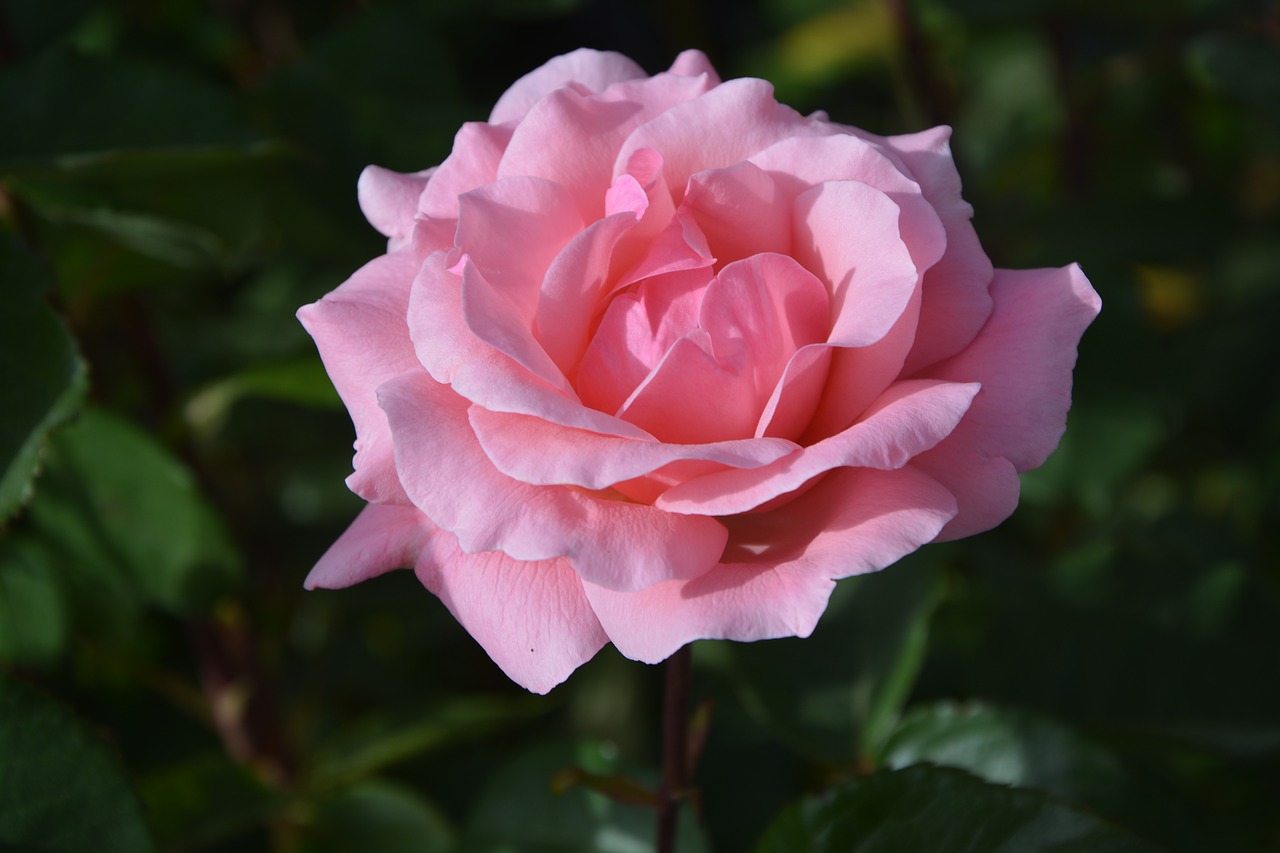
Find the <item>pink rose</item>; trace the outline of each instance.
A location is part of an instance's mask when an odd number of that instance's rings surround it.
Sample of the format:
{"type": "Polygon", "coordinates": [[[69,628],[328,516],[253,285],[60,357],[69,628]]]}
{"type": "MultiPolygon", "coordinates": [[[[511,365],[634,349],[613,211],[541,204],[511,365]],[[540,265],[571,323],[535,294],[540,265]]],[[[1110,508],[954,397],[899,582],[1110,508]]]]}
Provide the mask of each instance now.
{"type": "Polygon", "coordinates": [[[370,503],[309,575],[307,587],[343,587],[404,565],[414,570],[510,677],[532,691],[547,692],[609,641],[630,658],[654,663],[700,637],[747,641],[811,633],[838,578],[881,569],[924,544],[985,531],[1011,515],[1020,491],[1017,473],[1041,465],[1063,433],[1077,343],[1101,303],[1078,267],[994,272],[975,235],[943,128],[885,139],[777,104],[768,83],[753,78],[722,82],[701,52],[683,52],[668,72],[650,77],[623,55],[581,50],[552,60],[506,91],[488,121],[465,124],[441,166],[409,176],[370,166],[359,179],[359,201],[369,221],[389,239],[388,250],[332,293],[298,311],[356,425],[354,470],[346,483],[370,503]]]}

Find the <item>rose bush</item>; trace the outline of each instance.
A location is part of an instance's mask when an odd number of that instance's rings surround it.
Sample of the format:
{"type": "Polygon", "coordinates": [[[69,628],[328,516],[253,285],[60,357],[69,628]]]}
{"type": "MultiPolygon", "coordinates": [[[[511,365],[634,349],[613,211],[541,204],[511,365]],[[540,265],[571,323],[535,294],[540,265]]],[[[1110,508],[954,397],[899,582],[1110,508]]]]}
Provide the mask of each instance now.
{"type": "Polygon", "coordinates": [[[702,53],[686,51],[667,72],[650,77],[622,55],[581,50],[552,60],[507,90],[487,121],[463,125],[448,158],[437,168],[405,175],[370,166],[359,181],[359,201],[370,223],[389,238],[388,250],[332,293],[298,311],[356,425],[354,471],[347,484],[369,504],[311,572],[308,587],[339,587],[409,565],[507,674],[530,691],[547,692],[609,641],[630,658],[656,663],[695,638],[754,640],[811,633],[838,578],[883,568],[926,542],[983,532],[1008,517],[1018,501],[1018,472],[1041,465],[1063,433],[1077,342],[1101,304],[1079,269],[993,270],[970,223],[944,128],[888,139],[781,106],[761,79],[720,80],[702,53]]]}

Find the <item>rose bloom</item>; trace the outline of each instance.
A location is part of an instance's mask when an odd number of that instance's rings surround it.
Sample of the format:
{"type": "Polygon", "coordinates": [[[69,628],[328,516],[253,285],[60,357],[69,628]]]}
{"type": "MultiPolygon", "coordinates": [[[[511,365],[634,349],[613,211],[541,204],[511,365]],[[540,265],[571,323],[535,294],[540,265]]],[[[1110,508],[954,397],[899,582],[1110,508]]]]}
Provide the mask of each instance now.
{"type": "Polygon", "coordinates": [[[986,531],[1010,515],[1019,497],[1018,473],[1041,465],[1063,434],[1078,339],[1101,305],[1079,268],[994,271],[970,223],[945,128],[885,138],[780,105],[762,79],[721,81],[703,54],[689,50],[652,78],[621,54],[580,50],[552,60],[513,84],[486,121],[464,124],[443,164],[412,175],[369,166],[359,179],[359,203],[371,224],[389,238],[388,250],[327,296],[298,311],[356,425],[354,472],[346,483],[369,504],[309,575],[306,586],[338,588],[409,565],[513,681],[545,693],[610,641],[628,658],[653,663],[697,638],[756,640],[811,633],[838,579],[883,568],[924,544],[986,531]]]}

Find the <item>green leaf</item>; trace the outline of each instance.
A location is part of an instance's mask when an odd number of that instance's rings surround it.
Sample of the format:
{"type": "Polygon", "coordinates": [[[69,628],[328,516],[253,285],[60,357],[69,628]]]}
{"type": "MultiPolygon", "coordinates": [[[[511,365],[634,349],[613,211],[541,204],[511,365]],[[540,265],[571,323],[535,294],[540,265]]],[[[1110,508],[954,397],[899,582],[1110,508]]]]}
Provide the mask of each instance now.
{"type": "Polygon", "coordinates": [[[86,57],[67,51],[51,50],[35,60],[7,69],[0,77],[0,125],[7,130],[0,138],[0,170],[6,171],[63,155],[106,151],[121,148],[182,146],[248,142],[251,137],[235,98],[182,67],[154,65],[133,60],[105,60],[86,57]],[[76,105],[74,109],[49,109],[50,104],[76,105]]]}
{"type": "Polygon", "coordinates": [[[29,537],[10,535],[0,540],[0,661],[23,666],[42,666],[57,660],[65,649],[69,636],[67,605],[48,550],[29,537]]]}
{"type": "Polygon", "coordinates": [[[990,782],[1036,789],[1059,798],[1083,803],[1104,812],[1135,785],[1120,761],[1106,749],[1073,729],[1044,716],[1021,710],[1003,709],[980,704],[964,705],[942,702],[913,710],[899,724],[882,749],[881,760],[885,767],[895,769],[926,762],[965,770],[990,782]]]}
{"type": "Polygon", "coordinates": [[[307,853],[367,850],[383,853],[444,853],[453,849],[454,832],[446,817],[434,806],[411,789],[385,780],[370,779],[347,788],[315,805],[317,819],[307,827],[301,849],[307,853]]]}
{"type": "Polygon", "coordinates": [[[196,849],[224,841],[263,823],[282,803],[282,797],[266,788],[246,769],[233,763],[225,753],[217,752],[197,756],[149,774],[139,782],[139,791],[156,834],[157,843],[164,848],[196,849]]]}
{"type": "Polygon", "coordinates": [[[152,849],[138,802],[113,755],[100,738],[61,705],[0,672],[0,798],[0,847],[73,853],[87,850],[128,853],[152,849]]]}
{"type": "Polygon", "coordinates": [[[929,556],[920,555],[871,575],[839,582],[826,613],[811,637],[730,646],[748,703],[793,744],[819,761],[851,761],[873,755],[892,729],[919,672],[925,654],[929,620],[942,596],[942,577],[929,556]]]}
{"type": "Polygon", "coordinates": [[[36,474],[47,436],[81,405],[87,386],[87,371],[67,331],[44,302],[44,294],[51,282],[48,271],[8,235],[0,236],[0,280],[5,282],[7,300],[0,314],[0,466],[0,524],[12,516],[31,493],[31,483],[36,474]]]}
{"type": "Polygon", "coordinates": [[[1088,814],[1053,801],[1038,793],[986,783],[962,771],[922,765],[892,772],[882,772],[847,783],[826,794],[807,799],[783,812],[765,833],[755,853],[836,853],[877,853],[893,851],[933,851],[943,853],[1143,853],[1156,848],[1088,814]]]}
{"type": "Polygon", "coordinates": [[[308,780],[311,787],[320,790],[364,778],[397,763],[408,760],[436,748],[456,746],[461,741],[484,736],[543,712],[545,705],[522,698],[518,700],[469,698],[454,700],[431,712],[415,710],[411,717],[390,719],[382,714],[372,716],[340,732],[316,750],[308,780]]]}
{"type": "Polygon", "coordinates": [[[49,487],[32,506],[32,521],[39,532],[60,548],[69,569],[178,615],[205,611],[217,597],[234,589],[241,573],[241,559],[218,517],[202,496],[191,472],[155,441],[126,422],[104,412],[89,409],[78,423],[57,435],[49,466],[49,487]]]}
{"type": "Polygon", "coordinates": [[[234,405],[242,399],[257,398],[287,402],[312,408],[340,409],[342,403],[320,360],[313,356],[304,358],[257,365],[206,386],[190,399],[184,408],[184,416],[188,423],[201,434],[216,432],[225,421],[234,405]]]}
{"type": "MultiPolygon", "coordinates": [[[[595,742],[582,742],[575,745],[543,743],[522,754],[495,775],[470,816],[461,851],[465,853],[652,853],[658,815],[653,809],[621,804],[584,786],[572,786],[556,794],[556,781],[562,781],[565,769],[576,768],[601,776],[622,773],[644,783],[653,782],[656,775],[640,773],[622,763],[611,746],[595,742]]],[[[708,849],[689,806],[681,809],[677,848],[683,853],[697,853],[708,849]]]]}

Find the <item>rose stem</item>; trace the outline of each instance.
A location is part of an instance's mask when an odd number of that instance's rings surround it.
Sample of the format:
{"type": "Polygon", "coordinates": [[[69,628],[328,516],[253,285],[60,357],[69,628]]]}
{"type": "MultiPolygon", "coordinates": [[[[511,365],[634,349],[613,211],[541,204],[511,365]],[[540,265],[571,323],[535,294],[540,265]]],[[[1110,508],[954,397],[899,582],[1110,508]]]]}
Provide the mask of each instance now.
{"type": "Polygon", "coordinates": [[[687,644],[673,654],[665,663],[665,684],[663,710],[663,738],[662,781],[659,793],[661,804],[659,811],[657,845],[658,853],[675,853],[676,826],[680,803],[688,786],[688,735],[689,715],[688,710],[691,675],[691,648],[687,644]]]}

